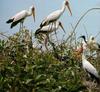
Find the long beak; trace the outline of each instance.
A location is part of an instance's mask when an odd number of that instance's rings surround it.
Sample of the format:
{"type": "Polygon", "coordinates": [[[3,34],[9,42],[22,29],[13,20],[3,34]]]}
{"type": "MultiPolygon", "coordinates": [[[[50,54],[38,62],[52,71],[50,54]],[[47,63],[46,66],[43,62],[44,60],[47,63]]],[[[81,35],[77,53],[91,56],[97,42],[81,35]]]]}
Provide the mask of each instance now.
{"type": "Polygon", "coordinates": [[[87,43],[86,38],[83,34],[82,36],[79,36],[78,39],[83,38],[86,43],[87,43]]]}
{"type": "Polygon", "coordinates": [[[61,22],[60,21],[59,25],[62,29],[64,32],[65,34],[66,32],[61,22]]]}
{"type": "Polygon", "coordinates": [[[32,13],[34,20],[35,23],[35,8],[32,8],[32,13]]]}
{"type": "Polygon", "coordinates": [[[79,36],[78,39],[83,38],[85,41],[86,39],[87,38],[83,35],[81,36],[79,36]]]}
{"type": "Polygon", "coordinates": [[[72,14],[68,1],[66,5],[72,17],[72,14]]]}

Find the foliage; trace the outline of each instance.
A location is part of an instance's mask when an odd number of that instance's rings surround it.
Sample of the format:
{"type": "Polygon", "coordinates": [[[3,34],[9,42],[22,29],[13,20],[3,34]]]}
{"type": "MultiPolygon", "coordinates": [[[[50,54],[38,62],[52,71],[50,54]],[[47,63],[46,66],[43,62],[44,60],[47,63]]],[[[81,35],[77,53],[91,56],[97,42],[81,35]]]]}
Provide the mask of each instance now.
{"type": "MultiPolygon", "coordinates": [[[[32,38],[28,30],[25,29],[21,31],[8,38],[8,40],[0,40],[0,92],[78,92],[82,91],[83,92],[87,92],[86,86],[83,85],[83,81],[84,77],[86,77],[82,68],[79,61],[81,61],[82,60],[77,60],[74,56],[73,49],[70,49],[64,42],[54,48],[52,44],[52,50],[48,51],[44,51],[41,49],[34,47],[32,47],[32,38]],[[57,58],[57,54],[59,57],[64,55],[67,56],[64,60],[57,58]],[[63,50],[62,48],[63,46],[63,50]]],[[[100,62],[97,67],[100,69],[100,62]]],[[[97,61],[93,63],[97,63],[97,61]]]]}

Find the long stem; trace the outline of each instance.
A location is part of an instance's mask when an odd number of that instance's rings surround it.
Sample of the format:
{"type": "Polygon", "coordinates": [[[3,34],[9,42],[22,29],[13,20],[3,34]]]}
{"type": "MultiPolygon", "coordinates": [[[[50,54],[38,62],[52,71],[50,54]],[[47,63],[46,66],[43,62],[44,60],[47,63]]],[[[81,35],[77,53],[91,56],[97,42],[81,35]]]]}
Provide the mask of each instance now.
{"type": "Polygon", "coordinates": [[[81,17],[76,24],[73,30],[74,32],[81,21],[85,16],[86,15],[91,11],[94,10],[100,10],[100,8],[92,8],[88,10],[81,16],[81,17]]]}
{"type": "MultiPolygon", "coordinates": [[[[73,29],[71,36],[72,35],[74,34],[76,29],[83,18],[91,11],[96,10],[100,10],[100,8],[92,8],[88,10],[87,10],[80,18],[73,29]]],[[[66,41],[67,42],[69,40],[70,36],[69,36],[66,41]]]]}

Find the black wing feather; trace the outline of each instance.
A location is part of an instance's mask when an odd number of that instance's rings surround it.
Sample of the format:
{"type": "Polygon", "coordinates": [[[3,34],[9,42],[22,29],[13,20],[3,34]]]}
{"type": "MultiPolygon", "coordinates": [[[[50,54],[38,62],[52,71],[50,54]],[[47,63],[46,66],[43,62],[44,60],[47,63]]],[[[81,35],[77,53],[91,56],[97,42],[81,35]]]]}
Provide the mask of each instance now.
{"type": "Polygon", "coordinates": [[[13,22],[14,18],[12,19],[8,19],[10,20],[6,21],[6,23],[10,23],[13,22]]]}
{"type": "Polygon", "coordinates": [[[14,22],[11,24],[11,28],[12,28],[25,19],[23,18],[19,20],[14,22]]]}

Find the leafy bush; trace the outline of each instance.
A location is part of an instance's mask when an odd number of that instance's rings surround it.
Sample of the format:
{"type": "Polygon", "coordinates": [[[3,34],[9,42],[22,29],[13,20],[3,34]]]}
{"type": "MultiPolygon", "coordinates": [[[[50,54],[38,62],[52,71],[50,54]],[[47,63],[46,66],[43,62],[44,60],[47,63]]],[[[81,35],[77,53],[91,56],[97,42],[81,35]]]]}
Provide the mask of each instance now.
{"type": "MultiPolygon", "coordinates": [[[[0,65],[0,92],[78,92],[82,91],[83,92],[87,91],[86,87],[83,84],[83,79],[84,73],[79,61],[77,61],[77,59],[73,57],[73,51],[70,49],[64,44],[62,44],[66,47],[62,49],[61,50],[59,46],[57,47],[56,48],[56,54],[59,55],[64,54],[67,56],[69,56],[63,61],[56,57],[55,52],[54,50],[46,51],[42,51],[41,49],[35,48],[31,48],[33,47],[29,45],[32,41],[31,39],[27,41],[23,41],[23,37],[19,39],[20,34],[18,33],[13,36],[9,37],[10,38],[6,41],[4,40],[0,40],[0,53],[1,51],[0,58],[1,58],[0,65]],[[25,47],[28,46],[28,48],[25,47]]],[[[23,33],[29,32],[28,30],[23,33]]],[[[26,35],[29,36],[31,35],[26,35]]]]}

